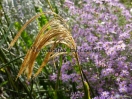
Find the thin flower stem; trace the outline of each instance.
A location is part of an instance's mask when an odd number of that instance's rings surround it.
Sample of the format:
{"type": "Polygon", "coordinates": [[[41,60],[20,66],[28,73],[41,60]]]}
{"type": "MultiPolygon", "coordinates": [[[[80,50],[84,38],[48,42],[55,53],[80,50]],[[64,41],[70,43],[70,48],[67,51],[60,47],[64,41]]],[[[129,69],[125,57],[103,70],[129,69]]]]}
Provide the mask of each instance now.
{"type": "MultiPolygon", "coordinates": [[[[76,56],[77,64],[78,64],[81,77],[82,82],[83,84],[84,90],[85,92],[85,86],[84,82],[86,79],[86,81],[88,85],[89,86],[89,83],[83,71],[79,62],[79,58],[77,53],[76,52],[76,56]],[[85,79],[85,80],[84,81],[84,79],[85,79]]],[[[88,92],[89,94],[90,95],[90,92],[88,92]]],[[[89,87],[89,88],[90,88],[91,87],[89,87]]],[[[89,97],[90,97],[91,96],[89,96],[89,97]]]]}
{"type": "Polygon", "coordinates": [[[50,8],[52,11],[53,13],[54,11],[50,2],[50,0],[47,0],[48,4],[49,4],[50,8]]]}
{"type": "MultiPolygon", "coordinates": [[[[55,12],[50,2],[50,0],[47,0],[48,3],[52,12],[55,12]]],[[[55,13],[54,16],[55,17],[56,17],[55,13]]]]}

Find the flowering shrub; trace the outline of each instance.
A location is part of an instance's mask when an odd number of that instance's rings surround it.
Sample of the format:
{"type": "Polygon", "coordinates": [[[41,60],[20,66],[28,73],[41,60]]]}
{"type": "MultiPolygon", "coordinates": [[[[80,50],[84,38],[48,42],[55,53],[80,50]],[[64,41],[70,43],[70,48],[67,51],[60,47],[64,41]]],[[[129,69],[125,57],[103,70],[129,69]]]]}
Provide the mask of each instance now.
{"type": "MultiPolygon", "coordinates": [[[[131,44],[132,22],[132,15],[128,9],[122,4],[117,0],[84,0],[77,2],[72,1],[74,0],[66,0],[64,7],[68,10],[68,14],[72,17],[69,21],[72,27],[72,33],[74,38],[78,45],[77,49],[83,69],[91,86],[91,90],[95,93],[91,96],[95,99],[122,99],[120,98],[126,99],[131,97],[132,95],[132,67],[131,58],[132,60],[131,51],[131,44]]],[[[71,83],[69,82],[75,82],[77,86],[76,91],[82,89],[82,86],[80,80],[80,76],[77,74],[75,69],[76,67],[74,64],[74,60],[72,60],[73,63],[71,64],[67,62],[63,64],[61,69],[62,75],[62,82],[67,83],[69,88],[71,83]]],[[[81,96],[75,97],[78,92],[73,91],[76,93],[71,95],[71,99],[76,99],[81,98],[81,96]]]]}

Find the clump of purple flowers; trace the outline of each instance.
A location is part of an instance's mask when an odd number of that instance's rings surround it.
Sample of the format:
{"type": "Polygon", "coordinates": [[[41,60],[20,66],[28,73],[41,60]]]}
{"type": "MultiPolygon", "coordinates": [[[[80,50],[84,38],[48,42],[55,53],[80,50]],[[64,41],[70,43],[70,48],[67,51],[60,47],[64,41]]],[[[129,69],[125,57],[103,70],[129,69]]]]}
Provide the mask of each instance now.
{"type": "Polygon", "coordinates": [[[83,98],[84,95],[85,94],[79,91],[78,92],[72,93],[71,92],[71,96],[70,99],[79,99],[83,98]]]}
{"type": "MultiPolygon", "coordinates": [[[[77,49],[82,49],[83,51],[82,52],[78,52],[81,64],[85,74],[91,86],[94,93],[93,99],[126,99],[132,96],[132,64],[131,60],[132,58],[131,53],[132,49],[131,45],[132,41],[131,42],[132,22],[132,15],[128,9],[122,4],[117,0],[81,0],[77,3],[73,2],[73,0],[66,0],[65,3],[65,9],[69,8],[68,13],[72,18],[70,22],[72,26],[72,33],[74,38],[77,43],[77,49]]],[[[80,89],[83,87],[81,86],[80,88],[80,75],[78,75],[74,65],[68,62],[64,64],[63,64],[61,69],[62,77],[62,81],[65,82],[72,81],[77,83],[76,87],[80,89]]],[[[73,63],[75,62],[73,59],[73,63]]],[[[77,98],[73,98],[71,99],[75,99],[77,98]]]]}

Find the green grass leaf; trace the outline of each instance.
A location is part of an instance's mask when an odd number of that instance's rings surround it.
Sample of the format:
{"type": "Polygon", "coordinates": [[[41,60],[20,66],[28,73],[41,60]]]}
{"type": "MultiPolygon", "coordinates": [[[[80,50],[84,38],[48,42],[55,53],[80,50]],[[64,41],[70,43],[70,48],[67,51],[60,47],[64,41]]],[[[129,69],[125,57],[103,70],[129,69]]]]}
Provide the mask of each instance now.
{"type": "Polygon", "coordinates": [[[7,81],[5,81],[0,84],[0,88],[9,82],[7,81]]]}

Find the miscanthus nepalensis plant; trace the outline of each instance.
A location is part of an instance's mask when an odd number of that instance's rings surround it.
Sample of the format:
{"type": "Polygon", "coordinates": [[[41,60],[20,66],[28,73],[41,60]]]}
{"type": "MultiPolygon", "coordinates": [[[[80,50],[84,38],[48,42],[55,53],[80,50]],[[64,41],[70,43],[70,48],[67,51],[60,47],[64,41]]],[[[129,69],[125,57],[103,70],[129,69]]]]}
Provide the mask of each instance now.
{"type": "MultiPolygon", "coordinates": [[[[47,46],[50,47],[50,51],[45,54],[45,57],[41,65],[38,69],[36,73],[35,73],[33,77],[36,77],[42,70],[45,65],[52,59],[53,59],[58,56],[64,54],[68,54],[68,52],[55,52],[53,51],[60,43],[67,46],[68,48],[72,49],[76,49],[76,45],[74,40],[70,32],[70,30],[68,26],[64,20],[63,18],[56,14],[52,12],[45,12],[38,14],[33,17],[25,23],[15,37],[12,41],[9,46],[9,50],[11,48],[20,36],[24,29],[34,20],[40,16],[44,14],[53,14],[54,16],[54,18],[53,18],[42,27],[37,36],[34,42],[29,50],[28,50],[23,62],[20,68],[20,70],[17,76],[17,79],[25,70],[25,72],[27,75],[27,79],[30,80],[32,75],[34,64],[35,60],[40,52],[40,50],[41,50],[47,46]]],[[[90,93],[89,88],[88,81],[85,76],[80,65],[79,60],[78,53],[75,51],[71,52],[69,52],[69,55],[74,56],[72,57],[76,60],[80,73],[78,74],[80,74],[84,90],[85,93],[84,98],[88,99],[92,99],[90,97],[90,93]]]]}

